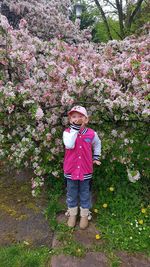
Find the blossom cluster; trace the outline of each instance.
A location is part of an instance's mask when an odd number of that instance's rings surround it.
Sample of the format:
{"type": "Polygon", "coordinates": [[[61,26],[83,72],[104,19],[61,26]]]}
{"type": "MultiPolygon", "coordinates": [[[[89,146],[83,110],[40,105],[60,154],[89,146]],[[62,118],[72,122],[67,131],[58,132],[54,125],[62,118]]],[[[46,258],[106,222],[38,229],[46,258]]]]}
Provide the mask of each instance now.
{"type": "Polygon", "coordinates": [[[63,147],[62,140],[62,132],[67,123],[65,115],[67,110],[71,108],[73,104],[81,103],[87,107],[89,115],[91,115],[92,119],[91,123],[94,123],[100,127],[99,133],[102,139],[106,140],[102,156],[103,160],[118,140],[117,144],[119,153],[117,154],[113,151],[110,161],[112,162],[116,160],[127,166],[128,175],[130,180],[139,180],[142,170],[130,170],[130,162],[134,154],[133,147],[137,137],[129,138],[126,131],[120,132],[113,128],[109,129],[109,139],[102,129],[103,122],[109,120],[116,123],[120,121],[125,122],[137,120],[139,122],[148,122],[150,114],[149,99],[149,91],[150,87],[149,78],[149,49],[150,39],[148,34],[136,38],[133,36],[122,41],[110,41],[107,45],[102,44],[98,46],[87,41],[83,43],[73,44],[69,44],[57,38],[48,41],[40,39],[30,33],[27,27],[27,23],[23,18],[20,22],[19,29],[14,29],[8,22],[5,16],[1,16],[0,25],[0,30],[1,34],[0,39],[2,44],[0,52],[1,56],[0,62],[1,66],[0,73],[0,92],[1,96],[0,105],[2,124],[1,134],[2,146],[0,153],[3,157],[13,161],[15,166],[22,165],[26,166],[31,165],[37,178],[33,186],[43,184],[43,177],[51,172],[56,177],[58,177],[62,160],[63,147]],[[111,136],[111,143],[107,143],[111,136]]]}
{"type": "MultiPolygon", "coordinates": [[[[21,22],[20,27],[28,27],[29,32],[33,35],[45,40],[49,40],[53,38],[63,39],[71,43],[73,38],[76,42],[80,42],[86,40],[87,38],[91,38],[91,34],[90,34],[88,29],[84,30],[85,31],[80,31],[80,22],[77,18],[76,23],[73,23],[70,19],[70,15],[73,8],[70,0],[62,0],[64,1],[54,0],[49,1],[47,0],[25,0],[21,1],[15,0],[1,0],[1,8],[2,12],[5,16],[8,15],[9,20],[9,14],[6,14],[5,9],[8,10],[9,8],[10,13],[17,17],[22,18],[21,22]]],[[[13,26],[17,27],[16,22],[13,26]]],[[[13,21],[10,22],[13,24],[13,21]]],[[[18,21],[19,23],[19,18],[18,21]]]]}

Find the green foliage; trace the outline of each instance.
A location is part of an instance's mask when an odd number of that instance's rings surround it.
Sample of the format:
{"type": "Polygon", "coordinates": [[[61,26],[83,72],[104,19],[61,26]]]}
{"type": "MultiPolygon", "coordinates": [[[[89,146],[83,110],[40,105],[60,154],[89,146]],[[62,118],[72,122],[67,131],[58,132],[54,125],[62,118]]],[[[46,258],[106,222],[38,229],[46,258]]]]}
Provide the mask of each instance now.
{"type": "Polygon", "coordinates": [[[146,2],[143,2],[143,3],[133,22],[131,26],[130,34],[132,34],[139,31],[139,30],[144,24],[149,22],[150,20],[150,4],[147,0],[146,2]]]}
{"type": "Polygon", "coordinates": [[[85,7],[85,9],[84,9],[81,17],[81,21],[80,28],[82,30],[92,26],[95,24],[95,11],[90,11],[92,12],[87,11],[85,7]]]}
{"type": "MultiPolygon", "coordinates": [[[[106,30],[105,24],[101,21],[102,22],[97,23],[92,32],[92,39],[93,41],[98,43],[99,42],[105,42],[105,43],[109,40],[106,30]]],[[[120,38],[116,32],[120,33],[119,32],[119,25],[118,21],[114,20],[110,18],[109,17],[108,21],[110,28],[111,34],[113,39],[119,40],[120,38]]]]}
{"type": "MultiPolygon", "coordinates": [[[[117,122],[116,125],[109,122],[106,122],[95,128],[99,133],[102,140],[102,155],[107,155],[105,159],[107,162],[108,166],[106,169],[108,175],[114,174],[114,168],[119,171],[120,167],[126,172],[126,168],[129,168],[131,170],[139,170],[140,174],[141,174],[141,178],[146,185],[147,183],[147,189],[149,182],[150,177],[149,166],[149,145],[150,141],[149,132],[149,125],[145,123],[139,122],[130,122],[122,123],[117,122]]],[[[127,174],[125,174],[126,179],[128,180],[127,174]]]]}
{"type": "Polygon", "coordinates": [[[96,191],[97,200],[94,204],[94,209],[96,209],[97,215],[97,224],[101,233],[102,239],[106,240],[107,245],[109,249],[116,250],[120,250],[134,252],[142,252],[149,253],[149,246],[150,224],[149,217],[150,213],[149,198],[147,198],[147,188],[146,184],[142,181],[138,181],[137,183],[130,183],[127,179],[125,170],[122,165],[117,163],[117,162],[113,164],[113,172],[106,158],[102,163],[101,169],[96,168],[95,172],[95,176],[93,184],[93,190],[96,191]]]}

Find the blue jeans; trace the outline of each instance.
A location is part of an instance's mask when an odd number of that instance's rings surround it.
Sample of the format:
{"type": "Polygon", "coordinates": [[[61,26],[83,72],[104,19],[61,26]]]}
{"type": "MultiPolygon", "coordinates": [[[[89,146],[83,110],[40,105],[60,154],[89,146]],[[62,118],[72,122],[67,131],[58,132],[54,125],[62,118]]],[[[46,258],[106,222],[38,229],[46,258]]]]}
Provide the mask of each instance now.
{"type": "Polygon", "coordinates": [[[68,207],[70,208],[77,207],[79,203],[80,207],[89,209],[92,207],[91,198],[91,179],[88,179],[83,181],[67,179],[66,178],[67,182],[67,198],[66,202],[68,207]]]}

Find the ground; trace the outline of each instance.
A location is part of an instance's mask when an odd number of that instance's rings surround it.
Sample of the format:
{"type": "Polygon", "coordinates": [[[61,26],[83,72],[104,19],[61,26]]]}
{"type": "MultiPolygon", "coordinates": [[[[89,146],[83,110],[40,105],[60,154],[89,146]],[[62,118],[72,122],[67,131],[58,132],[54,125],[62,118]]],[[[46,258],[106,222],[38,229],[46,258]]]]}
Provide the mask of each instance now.
{"type": "Polygon", "coordinates": [[[46,201],[43,197],[37,199],[31,196],[31,172],[26,170],[27,171],[16,172],[11,170],[1,174],[0,185],[0,241],[0,246],[8,245],[25,242],[35,246],[46,245],[50,247],[52,243],[53,233],[50,228],[48,221],[46,221],[43,211],[46,205],[46,201]]]}
{"type": "MultiPolygon", "coordinates": [[[[102,267],[116,266],[125,267],[150,267],[150,260],[141,254],[131,254],[124,252],[117,252],[115,256],[117,259],[117,264],[113,265],[110,255],[109,255],[103,251],[96,251],[96,246],[102,247],[104,240],[95,240],[95,235],[99,233],[95,226],[94,222],[90,222],[89,228],[85,230],[80,230],[78,225],[78,223],[70,238],[86,249],[85,255],[81,257],[77,257],[70,255],[64,255],[61,249],[64,244],[64,240],[61,240],[59,233],[52,231],[49,222],[44,215],[44,209],[46,208],[47,204],[46,194],[43,193],[40,198],[34,198],[31,194],[31,180],[32,172],[29,170],[25,170],[18,172],[9,169],[1,172],[0,187],[0,246],[2,247],[14,244],[23,243],[33,247],[46,246],[58,252],[52,256],[47,266],[52,267],[102,267]]],[[[65,213],[60,213],[57,217],[58,224],[66,221],[65,213]]],[[[73,243],[70,240],[70,247],[73,243]]],[[[80,255],[80,247],[78,251],[80,255]]]]}

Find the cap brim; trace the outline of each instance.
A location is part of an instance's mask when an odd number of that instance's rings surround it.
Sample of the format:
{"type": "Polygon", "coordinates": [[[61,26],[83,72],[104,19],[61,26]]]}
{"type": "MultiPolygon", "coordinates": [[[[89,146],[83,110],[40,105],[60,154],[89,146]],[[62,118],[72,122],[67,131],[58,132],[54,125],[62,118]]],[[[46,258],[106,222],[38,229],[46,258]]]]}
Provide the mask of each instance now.
{"type": "Polygon", "coordinates": [[[86,115],[79,111],[75,110],[72,110],[67,113],[69,116],[72,112],[76,112],[80,114],[81,114],[87,118],[88,118],[86,115]]]}

